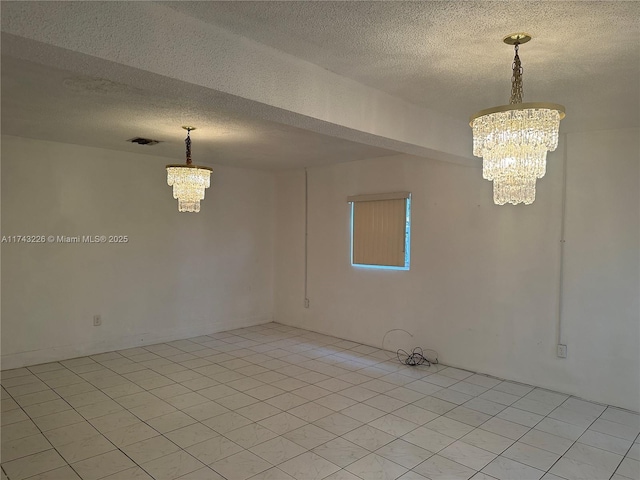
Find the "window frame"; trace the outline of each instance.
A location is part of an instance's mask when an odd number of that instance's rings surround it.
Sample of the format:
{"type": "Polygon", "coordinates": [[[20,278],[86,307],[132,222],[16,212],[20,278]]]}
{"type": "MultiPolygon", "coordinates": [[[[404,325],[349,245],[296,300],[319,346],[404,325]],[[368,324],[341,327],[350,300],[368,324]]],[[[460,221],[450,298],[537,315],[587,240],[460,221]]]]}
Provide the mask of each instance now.
{"type": "Polygon", "coordinates": [[[412,196],[410,192],[408,192],[405,205],[405,266],[362,264],[357,264],[353,262],[354,252],[354,218],[355,204],[356,200],[349,200],[350,214],[350,263],[352,267],[367,269],[389,270],[404,271],[410,271],[411,249],[411,210],[412,196]]]}

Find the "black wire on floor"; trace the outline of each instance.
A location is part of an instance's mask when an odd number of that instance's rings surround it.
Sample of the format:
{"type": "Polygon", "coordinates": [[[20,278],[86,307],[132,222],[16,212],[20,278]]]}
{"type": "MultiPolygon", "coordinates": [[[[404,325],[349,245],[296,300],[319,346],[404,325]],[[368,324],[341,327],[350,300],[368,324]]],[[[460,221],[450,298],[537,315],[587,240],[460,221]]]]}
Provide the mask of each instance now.
{"type": "MultiPolygon", "coordinates": [[[[399,362],[408,366],[415,366],[424,365],[429,366],[438,364],[438,355],[436,351],[432,350],[428,350],[426,351],[435,353],[431,360],[425,355],[425,351],[420,347],[415,347],[410,353],[402,349],[397,349],[396,355],[399,362]]],[[[414,336],[407,331],[402,329],[394,329],[387,331],[382,340],[382,348],[384,351],[384,342],[388,334],[395,331],[400,331],[405,333],[412,337],[414,336]]]]}
{"type": "Polygon", "coordinates": [[[431,361],[424,355],[424,350],[420,347],[416,347],[409,353],[402,349],[400,349],[396,352],[397,356],[399,362],[409,366],[414,366],[425,365],[430,366],[433,364],[438,364],[438,360],[436,355],[435,360],[431,361]]]}

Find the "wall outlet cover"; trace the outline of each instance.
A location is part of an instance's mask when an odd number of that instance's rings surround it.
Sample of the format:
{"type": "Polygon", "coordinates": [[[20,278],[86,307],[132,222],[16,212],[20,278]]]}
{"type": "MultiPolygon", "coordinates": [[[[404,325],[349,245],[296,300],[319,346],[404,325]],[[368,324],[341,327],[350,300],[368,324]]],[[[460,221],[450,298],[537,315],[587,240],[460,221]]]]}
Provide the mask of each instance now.
{"type": "Polygon", "coordinates": [[[560,358],[566,358],[567,356],[567,346],[563,344],[558,344],[557,347],[557,356],[560,358]]]}

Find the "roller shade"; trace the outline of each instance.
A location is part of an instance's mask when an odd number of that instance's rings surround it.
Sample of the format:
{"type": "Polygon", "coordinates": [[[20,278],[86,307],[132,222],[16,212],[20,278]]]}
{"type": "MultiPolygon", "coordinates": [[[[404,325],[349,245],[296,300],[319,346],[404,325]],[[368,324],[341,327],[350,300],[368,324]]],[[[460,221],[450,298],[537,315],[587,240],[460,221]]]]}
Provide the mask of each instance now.
{"type": "Polygon", "coordinates": [[[406,205],[409,192],[401,192],[390,194],[362,195],[347,198],[353,203],[353,263],[365,265],[405,266],[406,205]]]}

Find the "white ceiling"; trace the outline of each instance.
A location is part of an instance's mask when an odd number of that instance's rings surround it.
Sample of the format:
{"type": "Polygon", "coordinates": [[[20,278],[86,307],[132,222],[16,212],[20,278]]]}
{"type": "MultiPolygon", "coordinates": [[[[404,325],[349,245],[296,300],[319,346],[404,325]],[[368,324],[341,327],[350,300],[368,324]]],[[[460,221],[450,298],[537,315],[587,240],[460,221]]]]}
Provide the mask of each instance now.
{"type": "Polygon", "coordinates": [[[640,126],[640,2],[481,1],[355,2],[292,1],[294,2],[2,2],[2,133],[151,154],[177,161],[184,157],[182,124],[193,124],[194,161],[266,169],[302,167],[390,155],[401,152],[454,161],[479,162],[471,158],[469,115],[478,110],[508,102],[513,51],[500,40],[509,32],[528,31],[535,39],[522,47],[525,101],[544,101],[565,104],[568,113],[560,128],[563,133],[640,126]],[[125,141],[139,135],[164,142],[152,147],[132,145],[125,141]]]}
{"type": "Polygon", "coordinates": [[[630,1],[535,1],[421,1],[415,2],[323,1],[191,2],[161,3],[200,20],[217,25],[411,102],[465,119],[478,110],[509,102],[513,49],[501,42],[508,33],[524,31],[532,35],[534,40],[521,47],[520,54],[523,63],[525,101],[545,101],[563,104],[568,109],[563,131],[606,129],[640,125],[640,2],[630,1]]]}
{"type": "Polygon", "coordinates": [[[98,78],[93,78],[15,58],[3,56],[1,73],[2,99],[2,133],[12,135],[154,155],[171,159],[173,164],[184,161],[184,139],[187,133],[179,127],[184,124],[195,125],[198,129],[192,133],[194,163],[215,164],[262,169],[280,169],[342,162],[391,155],[397,152],[313,132],[306,130],[255,118],[248,114],[222,109],[219,102],[198,101],[194,97],[175,90],[172,96],[163,96],[128,85],[98,78]],[[152,146],[142,146],[125,141],[138,136],[159,140],[163,143],[152,146]]]}

